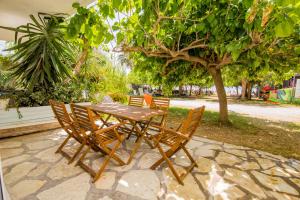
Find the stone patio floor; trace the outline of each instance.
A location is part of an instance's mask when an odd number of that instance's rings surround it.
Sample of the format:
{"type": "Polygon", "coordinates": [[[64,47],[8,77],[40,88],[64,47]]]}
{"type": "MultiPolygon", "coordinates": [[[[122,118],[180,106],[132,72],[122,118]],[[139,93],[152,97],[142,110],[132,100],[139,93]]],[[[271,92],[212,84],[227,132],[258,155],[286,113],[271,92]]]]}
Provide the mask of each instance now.
{"type": "MultiPolygon", "coordinates": [[[[90,176],[79,167],[73,164],[68,165],[66,159],[60,154],[54,153],[58,146],[66,136],[65,132],[60,129],[50,131],[0,140],[0,148],[2,159],[4,178],[8,192],[12,200],[18,199],[43,200],[95,200],[152,199],[189,199],[193,200],[212,199],[300,199],[300,161],[288,159],[257,150],[222,143],[195,136],[188,146],[200,167],[194,169],[184,180],[184,186],[179,185],[170,172],[165,163],[156,170],[150,170],[149,166],[160,157],[157,150],[152,150],[144,143],[130,165],[118,166],[111,162],[104,174],[94,185],[91,181],[90,176]]],[[[173,159],[179,171],[184,169],[182,167],[190,164],[182,152],[178,152],[173,159]]],[[[95,168],[99,166],[103,157],[97,153],[89,153],[87,161],[95,168]]],[[[118,153],[125,159],[129,156],[128,150],[132,147],[134,139],[126,141],[118,153]]],[[[72,143],[66,149],[72,150],[72,143]]]]}

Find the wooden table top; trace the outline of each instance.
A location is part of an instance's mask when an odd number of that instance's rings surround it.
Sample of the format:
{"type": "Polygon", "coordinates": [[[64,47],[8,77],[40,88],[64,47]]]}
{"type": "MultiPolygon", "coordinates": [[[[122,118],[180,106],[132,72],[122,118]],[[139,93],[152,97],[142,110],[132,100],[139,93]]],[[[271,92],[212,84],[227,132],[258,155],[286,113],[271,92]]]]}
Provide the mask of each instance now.
{"type": "Polygon", "coordinates": [[[132,120],[135,121],[141,121],[149,119],[156,116],[163,115],[165,114],[165,111],[161,110],[157,110],[148,108],[140,107],[125,105],[114,103],[103,103],[99,104],[86,106],[88,107],[94,111],[112,115],[119,118],[132,120]]]}

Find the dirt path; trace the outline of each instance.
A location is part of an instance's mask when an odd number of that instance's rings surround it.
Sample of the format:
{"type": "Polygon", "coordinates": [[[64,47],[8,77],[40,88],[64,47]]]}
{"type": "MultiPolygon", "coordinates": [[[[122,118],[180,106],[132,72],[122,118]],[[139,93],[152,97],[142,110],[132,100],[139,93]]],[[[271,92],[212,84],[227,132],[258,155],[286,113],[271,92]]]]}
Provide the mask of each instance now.
{"type": "MultiPolygon", "coordinates": [[[[248,105],[232,103],[229,103],[228,107],[229,111],[235,112],[247,116],[259,118],[266,119],[273,121],[282,121],[289,122],[300,123],[300,107],[293,106],[289,106],[285,107],[286,106],[272,105],[248,105]]],[[[219,107],[218,102],[213,102],[208,100],[202,99],[191,100],[187,99],[171,99],[171,106],[190,108],[199,107],[197,106],[205,105],[207,110],[218,111],[219,107]]]]}

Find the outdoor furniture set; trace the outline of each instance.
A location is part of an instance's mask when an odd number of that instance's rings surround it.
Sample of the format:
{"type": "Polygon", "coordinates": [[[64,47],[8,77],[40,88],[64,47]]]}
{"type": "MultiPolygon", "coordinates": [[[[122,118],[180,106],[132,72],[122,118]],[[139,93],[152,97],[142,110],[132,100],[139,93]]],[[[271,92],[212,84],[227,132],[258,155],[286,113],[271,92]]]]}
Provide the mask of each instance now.
{"type": "Polygon", "coordinates": [[[140,147],[143,140],[152,148],[157,148],[162,157],[150,167],[153,171],[164,161],[166,162],[179,183],[183,185],[183,179],[197,164],[188,151],[185,146],[189,141],[196,130],[201,120],[204,110],[204,106],[190,110],[187,117],[176,130],[166,128],[166,119],[170,102],[169,98],[153,98],[149,108],[143,107],[144,103],[144,97],[130,96],[128,105],[124,105],[115,103],[104,103],[84,106],[71,103],[70,105],[72,113],[68,113],[64,103],[50,100],[50,104],[55,115],[62,128],[68,133],[67,137],[59,147],[56,152],[68,158],[69,163],[72,163],[81,152],[81,154],[76,164],[80,166],[93,177],[93,182],[97,181],[101,176],[109,162],[112,159],[120,165],[125,165],[131,162],[135,154],[140,147]],[[181,149],[184,151],[192,164],[186,169],[186,173],[179,175],[175,169],[170,158],[181,149]],[[134,146],[127,161],[122,160],[116,152],[124,140],[128,139],[135,134],[136,138],[134,146]],[[89,165],[83,162],[87,154],[92,151],[102,153],[105,157],[98,171],[94,171],[89,165]],[[63,149],[71,138],[75,139],[79,144],[73,155],[63,149]],[[166,152],[162,145],[169,147],[166,152]]]}

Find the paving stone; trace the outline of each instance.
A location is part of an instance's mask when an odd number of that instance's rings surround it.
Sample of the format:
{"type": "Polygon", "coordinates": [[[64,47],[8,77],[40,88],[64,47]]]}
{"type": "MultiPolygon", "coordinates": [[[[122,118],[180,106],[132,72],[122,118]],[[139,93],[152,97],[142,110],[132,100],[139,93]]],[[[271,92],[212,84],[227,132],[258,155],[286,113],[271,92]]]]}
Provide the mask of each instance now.
{"type": "Polygon", "coordinates": [[[225,181],[222,177],[215,173],[210,173],[210,175],[203,175],[197,174],[196,177],[199,181],[204,189],[207,190],[209,194],[211,199],[217,200],[229,199],[227,200],[239,199],[246,195],[245,194],[245,193],[236,187],[232,184],[225,182],[225,181]]]}
{"type": "Polygon", "coordinates": [[[286,177],[290,177],[290,175],[281,168],[279,167],[275,167],[271,168],[267,170],[262,171],[263,173],[273,176],[279,176],[286,177]]]}
{"type": "Polygon", "coordinates": [[[8,172],[8,168],[3,168],[2,171],[3,175],[4,175],[8,172]]]}
{"type": "Polygon", "coordinates": [[[24,150],[23,148],[11,148],[7,149],[2,149],[0,150],[1,158],[4,159],[11,157],[16,156],[22,153],[24,150]]]}
{"type": "Polygon", "coordinates": [[[200,141],[204,143],[218,144],[222,145],[223,143],[218,141],[212,140],[206,138],[200,137],[195,136],[195,137],[192,138],[195,140],[196,140],[200,141]]]}
{"type": "Polygon", "coordinates": [[[295,197],[285,194],[272,191],[267,191],[267,194],[271,197],[276,199],[277,200],[299,200],[299,198],[297,197],[295,197]]]}
{"type": "Polygon", "coordinates": [[[83,170],[78,166],[73,166],[76,164],[68,164],[68,162],[66,159],[62,159],[62,160],[58,162],[58,163],[53,166],[47,174],[47,176],[53,180],[56,180],[64,178],[73,176],[78,174],[82,172],[83,170]]]}
{"type": "Polygon", "coordinates": [[[18,183],[9,190],[10,195],[12,198],[13,199],[22,199],[27,196],[36,192],[46,183],[46,181],[38,180],[24,180],[18,183]]]}
{"type": "Polygon", "coordinates": [[[222,147],[220,145],[216,144],[207,144],[209,145],[205,145],[201,146],[201,147],[212,150],[222,150],[222,147]]]}
{"type": "Polygon", "coordinates": [[[224,150],[228,153],[233,154],[237,156],[246,157],[247,157],[247,155],[245,151],[241,150],[231,149],[226,149],[228,150],[224,150]]]}
{"type": "Polygon", "coordinates": [[[32,177],[36,177],[42,175],[48,168],[49,170],[50,164],[44,163],[43,163],[39,165],[30,172],[27,174],[27,176],[32,177]]]}
{"type": "Polygon", "coordinates": [[[83,173],[75,177],[65,181],[53,187],[48,189],[41,192],[37,195],[37,198],[41,200],[76,200],[85,200],[88,192],[90,188],[90,175],[87,173],[83,173]]]}
{"type": "Polygon", "coordinates": [[[299,173],[300,171],[300,164],[298,160],[298,162],[296,161],[292,161],[291,164],[291,166],[297,170],[299,173]]]}
{"type": "Polygon", "coordinates": [[[289,174],[294,176],[300,178],[300,172],[296,171],[296,169],[293,169],[295,168],[288,166],[290,165],[284,164],[282,164],[282,165],[286,172],[290,173],[289,174]]]}
{"type": "Polygon", "coordinates": [[[192,149],[201,147],[203,144],[203,142],[197,141],[192,139],[192,140],[189,141],[186,146],[187,148],[192,149]]]}
{"type": "Polygon", "coordinates": [[[43,140],[34,142],[28,143],[26,143],[26,146],[31,150],[38,150],[45,149],[52,146],[56,145],[56,142],[52,140],[43,140]]]}
{"type": "Polygon", "coordinates": [[[60,153],[55,153],[57,149],[57,146],[55,146],[50,148],[49,148],[43,151],[42,151],[35,155],[35,157],[41,159],[43,161],[48,162],[52,162],[52,163],[56,162],[63,157],[62,156],[60,153]]]}
{"type": "Polygon", "coordinates": [[[148,169],[157,161],[161,158],[160,154],[156,153],[147,153],[145,154],[140,158],[138,163],[138,167],[142,169],[148,169]]]}
{"type": "Polygon", "coordinates": [[[105,196],[99,199],[100,200],[114,200],[110,198],[111,197],[105,196]]]}
{"type": "Polygon", "coordinates": [[[224,143],[223,146],[225,149],[238,149],[247,150],[251,148],[236,145],[224,143]]]}
{"type": "Polygon", "coordinates": [[[158,192],[160,191],[160,182],[158,178],[153,170],[132,170],[130,171],[125,173],[120,179],[117,186],[116,191],[119,191],[129,195],[136,196],[143,199],[157,199],[158,192]]]}
{"type": "Polygon", "coordinates": [[[258,158],[256,158],[256,159],[260,165],[263,169],[267,169],[275,166],[276,164],[272,161],[268,159],[258,158]]]}
{"type": "Polygon", "coordinates": [[[253,158],[260,158],[260,156],[258,155],[259,154],[254,151],[247,151],[249,156],[253,158]]]}
{"type": "Polygon", "coordinates": [[[275,155],[267,152],[259,151],[258,151],[261,156],[262,157],[264,158],[273,160],[278,161],[284,162],[288,161],[288,159],[283,157],[279,155],[275,155]]]}
{"type": "Polygon", "coordinates": [[[219,163],[217,164],[222,164],[232,166],[242,161],[241,159],[235,156],[224,152],[220,152],[218,156],[217,156],[215,160],[219,163]]]}
{"type": "MultiPolygon", "coordinates": [[[[191,165],[191,163],[189,159],[183,150],[181,150],[177,152],[173,157],[175,157],[175,161],[174,159],[175,164],[182,166],[185,166],[186,167],[191,165]]],[[[188,150],[191,154],[193,157],[193,153],[189,150],[188,150]]]]}
{"type": "Polygon", "coordinates": [[[26,154],[24,154],[22,155],[6,159],[2,162],[2,167],[8,167],[13,165],[24,161],[28,159],[29,157],[30,159],[30,156],[26,154]]]}
{"type": "Polygon", "coordinates": [[[255,183],[247,173],[239,170],[229,168],[225,170],[225,173],[224,178],[228,180],[232,181],[238,185],[242,187],[246,190],[247,190],[254,195],[255,195],[261,199],[266,198],[266,196],[264,192],[260,187],[260,186],[255,183]]]}
{"type": "Polygon", "coordinates": [[[243,170],[256,170],[260,169],[260,167],[256,162],[250,161],[251,162],[246,161],[242,163],[243,164],[237,165],[235,166],[243,170]]]}
{"type": "MultiPolygon", "coordinates": [[[[164,168],[163,171],[163,178],[166,185],[167,186],[166,199],[205,199],[205,197],[203,193],[191,174],[189,173],[185,178],[183,181],[184,185],[179,184],[169,168],[164,168]]],[[[179,174],[185,173],[184,169],[180,167],[175,165],[176,172],[177,170],[179,174]]]]}
{"type": "Polygon", "coordinates": [[[200,157],[198,156],[205,157],[214,157],[215,155],[215,151],[210,149],[208,149],[204,147],[200,147],[196,149],[194,154],[195,156],[196,157],[200,157]]]}
{"type": "Polygon", "coordinates": [[[292,179],[288,179],[290,180],[300,188],[300,179],[296,178],[290,178],[292,179]]]}
{"type": "Polygon", "coordinates": [[[207,173],[208,173],[215,170],[218,171],[223,171],[223,170],[215,161],[202,157],[201,157],[196,160],[196,161],[198,165],[198,167],[195,167],[194,170],[198,172],[207,173]]]}
{"type": "Polygon", "coordinates": [[[99,179],[95,182],[95,186],[97,189],[110,190],[111,190],[113,185],[114,185],[116,177],[116,173],[114,172],[104,172],[99,179]]]}
{"type": "Polygon", "coordinates": [[[128,164],[121,166],[120,166],[117,164],[115,164],[111,162],[110,163],[107,168],[108,169],[109,169],[119,172],[123,172],[131,170],[134,165],[135,165],[136,161],[137,160],[133,159],[130,164],[126,165],[128,164]]]}
{"type": "Polygon", "coordinates": [[[1,142],[0,145],[0,149],[7,148],[16,148],[21,146],[22,144],[22,142],[18,141],[4,141],[6,142],[1,142]]]}
{"type": "Polygon", "coordinates": [[[282,179],[281,178],[267,175],[265,175],[265,174],[255,171],[250,172],[254,175],[261,184],[275,191],[289,193],[287,194],[299,195],[299,194],[296,189],[295,189],[288,184],[282,179]]]}
{"type": "Polygon", "coordinates": [[[29,162],[24,162],[20,164],[19,164],[12,168],[12,169],[4,178],[6,184],[10,184],[15,182],[19,180],[25,176],[33,169],[37,166],[37,163],[29,162]]]}
{"type": "MultiPolygon", "coordinates": [[[[127,161],[129,159],[130,155],[126,150],[122,149],[118,149],[116,153],[116,155],[118,155],[123,161],[127,161]]],[[[135,155],[136,156],[135,154],[134,159],[136,159],[135,155]]]]}

